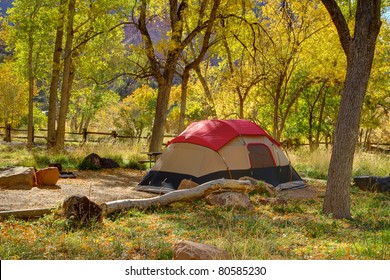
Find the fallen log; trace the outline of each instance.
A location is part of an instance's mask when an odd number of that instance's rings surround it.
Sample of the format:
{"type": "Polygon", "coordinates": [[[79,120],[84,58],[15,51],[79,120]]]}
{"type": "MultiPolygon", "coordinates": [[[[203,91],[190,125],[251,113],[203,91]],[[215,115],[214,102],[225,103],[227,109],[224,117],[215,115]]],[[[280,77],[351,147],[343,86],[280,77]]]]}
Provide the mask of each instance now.
{"type": "Polygon", "coordinates": [[[252,185],[249,180],[216,179],[205,183],[191,189],[184,189],[170,192],[161,196],[144,199],[130,199],[107,202],[100,205],[104,212],[108,214],[119,211],[132,208],[142,209],[146,209],[153,206],[165,206],[175,202],[184,201],[192,201],[206,196],[212,193],[231,192],[241,192],[248,193],[256,189],[256,186],[252,185]]]}
{"type": "Polygon", "coordinates": [[[12,216],[12,217],[25,219],[36,218],[41,217],[45,215],[49,214],[54,210],[51,208],[45,208],[41,209],[27,209],[17,210],[1,211],[0,214],[0,219],[4,219],[12,216]]]}

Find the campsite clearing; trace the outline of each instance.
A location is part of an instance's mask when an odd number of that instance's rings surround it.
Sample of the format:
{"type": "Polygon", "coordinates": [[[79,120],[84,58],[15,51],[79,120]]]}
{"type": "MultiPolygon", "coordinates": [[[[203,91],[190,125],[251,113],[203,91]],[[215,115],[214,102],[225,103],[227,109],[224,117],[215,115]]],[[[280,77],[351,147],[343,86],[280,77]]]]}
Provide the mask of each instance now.
{"type": "MultiPolygon", "coordinates": [[[[162,259],[173,259],[173,245],[180,240],[189,240],[218,247],[228,252],[232,259],[252,260],[259,259],[390,259],[389,202],[388,194],[363,192],[356,188],[352,189],[352,206],[353,220],[335,220],[322,214],[322,202],[321,193],[324,188],[323,181],[313,181],[308,188],[283,192],[287,199],[287,204],[266,204],[256,203],[263,197],[255,194],[250,197],[254,206],[254,210],[242,210],[208,205],[204,200],[175,203],[169,206],[143,210],[133,209],[122,213],[111,215],[104,219],[102,224],[97,224],[89,228],[69,229],[68,221],[56,211],[41,218],[27,221],[11,218],[3,220],[0,224],[0,258],[4,260],[13,259],[133,259],[151,260],[162,259]],[[304,198],[303,193],[310,194],[310,199],[292,199],[288,197],[290,191],[297,198],[304,198]]],[[[108,187],[113,178],[101,172],[88,174],[102,177],[100,181],[108,187]]],[[[69,180],[59,180],[59,186],[64,189],[70,187],[62,185],[69,180]]],[[[89,189],[90,177],[84,185],[84,189],[89,189]]],[[[107,187],[106,193],[118,190],[107,187]]],[[[127,195],[135,193],[131,186],[127,195]]],[[[129,174],[125,173],[125,177],[131,181],[129,174]]],[[[120,185],[119,180],[111,186],[120,185]]],[[[19,195],[23,195],[26,191],[19,191],[19,195]]],[[[94,182],[98,185],[96,177],[94,182]]]]}
{"type": "MultiPolygon", "coordinates": [[[[135,188],[145,174],[145,171],[122,169],[109,169],[111,170],[91,171],[72,171],[76,174],[77,178],[60,179],[56,186],[40,187],[35,187],[29,190],[8,190],[0,189],[0,211],[41,208],[55,208],[62,204],[63,200],[70,195],[85,195],[98,204],[105,202],[122,199],[137,198],[148,198],[156,195],[144,192],[136,191],[135,188]]],[[[286,199],[292,198],[311,199],[323,194],[324,190],[324,185],[311,180],[306,188],[294,190],[283,191],[279,194],[286,199]]]]}

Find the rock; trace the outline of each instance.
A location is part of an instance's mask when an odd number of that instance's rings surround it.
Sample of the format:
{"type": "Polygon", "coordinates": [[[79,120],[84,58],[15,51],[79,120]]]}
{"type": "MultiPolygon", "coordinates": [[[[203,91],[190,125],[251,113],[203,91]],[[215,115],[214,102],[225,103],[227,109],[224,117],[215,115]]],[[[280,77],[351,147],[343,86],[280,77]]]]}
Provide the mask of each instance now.
{"type": "Polygon", "coordinates": [[[118,168],[120,167],[118,163],[111,159],[106,158],[102,158],[96,154],[94,153],[93,153],[84,158],[84,159],[80,165],[79,168],[81,170],[97,170],[109,168],[118,168]]]}
{"type": "Polygon", "coordinates": [[[199,185],[198,183],[194,182],[191,180],[183,179],[180,184],[178,188],[178,190],[186,189],[190,189],[195,187],[199,185]]]}
{"type": "Polygon", "coordinates": [[[120,167],[118,163],[111,159],[107,158],[101,158],[100,161],[101,168],[106,169],[114,168],[118,168],[120,167]]]}
{"type": "Polygon", "coordinates": [[[51,167],[43,169],[42,169],[36,172],[37,184],[40,186],[47,186],[56,185],[56,184],[60,177],[60,175],[59,171],[57,167],[51,167]]]}
{"type": "Polygon", "coordinates": [[[230,259],[229,254],[225,251],[213,246],[203,244],[190,241],[180,241],[174,244],[173,255],[173,259],[176,260],[225,260],[230,259]]]}
{"type": "Polygon", "coordinates": [[[0,188],[11,189],[30,189],[34,187],[35,183],[35,172],[33,167],[8,167],[6,168],[0,168],[0,188]]]}
{"type": "Polygon", "coordinates": [[[273,205],[271,206],[280,205],[288,205],[287,201],[285,199],[277,197],[271,198],[261,198],[263,197],[256,199],[256,203],[263,205],[273,205]]]}
{"type": "Polygon", "coordinates": [[[75,195],[67,198],[63,203],[62,209],[65,217],[72,222],[71,226],[90,226],[94,222],[101,222],[103,218],[102,215],[103,212],[101,207],[95,203],[89,200],[86,196],[75,195]]]}
{"type": "Polygon", "coordinates": [[[249,198],[248,194],[244,193],[234,192],[224,192],[222,193],[213,193],[207,196],[206,200],[209,204],[218,206],[229,207],[248,209],[252,209],[254,208],[249,199],[249,198]]]}

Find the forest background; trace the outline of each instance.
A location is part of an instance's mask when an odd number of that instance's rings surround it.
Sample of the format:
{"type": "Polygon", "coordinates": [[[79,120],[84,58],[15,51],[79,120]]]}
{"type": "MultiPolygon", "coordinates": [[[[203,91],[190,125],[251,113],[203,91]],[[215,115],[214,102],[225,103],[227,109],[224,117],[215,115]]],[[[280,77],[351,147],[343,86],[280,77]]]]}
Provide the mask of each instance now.
{"type": "MultiPolygon", "coordinates": [[[[318,148],[320,142],[332,141],[346,68],[346,59],[331,19],[320,1],[189,1],[182,20],[173,18],[166,1],[94,1],[34,1],[2,1],[0,73],[0,125],[11,124],[13,128],[27,127],[32,122],[35,128],[50,128],[50,117],[54,118],[57,135],[47,135],[54,145],[63,146],[63,136],[58,135],[58,130],[80,132],[84,129],[110,132],[114,130],[121,134],[132,136],[151,136],[154,122],[160,120],[165,133],[178,135],[190,122],[210,118],[243,118],[253,120],[279,141],[309,143],[312,151],[318,148]],[[168,101],[166,113],[155,119],[156,104],[168,101]],[[166,101],[157,100],[158,91],[169,90],[168,75],[173,81],[166,101]],[[179,32],[184,39],[179,44],[175,37],[179,32]]],[[[390,30],[386,10],[388,6],[386,1],[383,5],[383,18],[361,120],[359,140],[365,148],[371,143],[389,143],[390,65],[390,30]]],[[[353,26],[356,1],[345,1],[340,6],[349,25],[353,26]]]]}
{"type": "MultiPolygon", "coordinates": [[[[349,115],[339,110],[340,100],[364,97],[358,140],[363,148],[369,149],[372,143],[390,143],[389,118],[390,86],[389,1],[369,0],[348,1],[316,0],[291,1],[283,0],[256,1],[200,0],[165,1],[93,0],[88,1],[70,0],[9,0],[1,1],[0,60],[0,126],[10,125],[14,128],[26,128],[28,132],[27,147],[33,146],[32,128],[46,128],[48,149],[63,149],[65,145],[65,132],[96,131],[116,131],[122,135],[151,137],[151,149],[160,149],[164,133],[178,134],[192,121],[214,118],[244,118],[254,121],[283,143],[307,143],[322,164],[327,160],[318,149],[321,142],[333,143],[338,115],[347,115],[347,128],[354,126],[350,120],[358,108],[351,108],[349,115]],[[360,87],[361,94],[345,89],[347,70],[359,70],[356,54],[367,46],[365,35],[374,41],[375,52],[372,70],[368,51],[363,53],[362,68],[371,72],[367,89],[360,87]],[[375,32],[380,29],[378,37],[367,32],[371,26],[375,32]],[[332,12],[340,13],[337,20],[332,12]]],[[[335,218],[349,218],[349,221],[325,221],[338,229],[356,229],[364,235],[352,240],[348,234],[339,234],[353,243],[341,253],[341,258],[351,258],[349,250],[355,250],[351,257],[388,258],[388,196],[379,194],[368,195],[352,188],[353,221],[349,212],[351,174],[347,172],[354,155],[355,141],[346,128],[342,140],[351,140],[353,151],[338,150],[347,157],[345,161],[339,158],[333,169],[340,171],[328,180],[326,197],[343,199],[330,205],[342,210],[337,213],[324,202],[324,212],[335,218]],[[380,205],[369,202],[366,208],[358,202],[366,197],[374,199],[380,205]],[[332,184],[342,191],[341,195],[332,189],[332,184]],[[357,246],[354,240],[361,240],[362,244],[357,246]]],[[[307,232],[315,238],[320,231],[326,234],[325,244],[332,244],[328,239],[337,235],[321,222],[307,232]]],[[[387,175],[388,155],[371,154],[371,162],[377,167],[385,167],[380,175],[387,175]]],[[[275,207],[276,213],[310,213],[311,210],[299,208],[294,204],[285,208],[275,207]]],[[[319,202],[316,201],[315,215],[321,212],[319,202]]],[[[358,78],[348,84],[360,84],[358,78]]],[[[314,248],[318,248],[318,240],[313,240],[314,248]]],[[[115,245],[115,250],[122,254],[123,250],[115,245]]],[[[23,252],[40,252],[24,248],[23,252]]],[[[283,221],[281,225],[284,229],[288,223],[283,221]]],[[[307,165],[313,167],[313,159],[307,165]]],[[[254,259],[263,255],[254,254],[254,259]]],[[[20,154],[10,157],[20,158],[20,154]]],[[[326,248],[326,252],[335,250],[326,248]]]]}

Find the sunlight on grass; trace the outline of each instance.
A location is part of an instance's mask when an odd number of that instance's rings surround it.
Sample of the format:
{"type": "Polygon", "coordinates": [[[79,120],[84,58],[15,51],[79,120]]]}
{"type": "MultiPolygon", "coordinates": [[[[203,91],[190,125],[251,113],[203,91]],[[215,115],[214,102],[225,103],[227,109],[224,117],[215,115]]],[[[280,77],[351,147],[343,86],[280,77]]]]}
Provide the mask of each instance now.
{"type": "MultiPolygon", "coordinates": [[[[292,165],[302,177],[321,179],[327,179],[328,168],[331,156],[331,150],[320,149],[314,152],[309,152],[303,148],[295,151],[288,152],[288,155],[291,161],[292,165]]],[[[379,153],[369,153],[361,151],[356,151],[353,166],[353,176],[367,175],[384,176],[388,176],[390,171],[390,155],[379,153]]]]}
{"type": "Polygon", "coordinates": [[[389,199],[387,194],[370,193],[370,194],[355,191],[352,197],[353,205],[352,211],[354,219],[350,220],[334,220],[319,214],[322,204],[321,199],[311,200],[310,204],[302,200],[292,201],[286,206],[255,205],[254,211],[232,209],[210,206],[201,201],[190,203],[176,203],[168,207],[145,211],[132,210],[106,218],[102,224],[93,227],[73,230],[67,229],[66,222],[58,212],[34,221],[25,221],[10,219],[1,222],[0,247],[0,259],[172,259],[174,244],[180,240],[189,240],[217,246],[227,251],[233,259],[388,259],[390,255],[389,246],[390,242],[389,199]],[[280,207],[286,207],[285,211],[281,211],[280,207]]]}
{"type": "Polygon", "coordinates": [[[68,146],[66,150],[61,152],[55,152],[47,151],[46,146],[39,146],[35,147],[30,151],[26,149],[23,145],[11,146],[13,145],[0,145],[0,167],[11,166],[27,166],[36,167],[37,169],[46,167],[53,163],[61,163],[64,169],[77,169],[84,158],[91,153],[95,153],[104,158],[110,158],[116,161],[122,168],[143,169],[145,168],[137,162],[141,159],[146,159],[146,155],[142,154],[144,146],[136,143],[132,145],[130,143],[122,142],[117,143],[117,142],[108,141],[106,142],[97,144],[95,143],[87,143],[82,146],[68,146]]]}
{"type": "MultiPolygon", "coordinates": [[[[174,203],[167,207],[158,207],[145,211],[132,210],[106,217],[102,224],[95,224],[90,228],[72,229],[62,215],[59,208],[52,214],[36,220],[25,221],[10,218],[0,222],[0,259],[149,259],[173,259],[173,245],[180,240],[189,240],[216,246],[227,251],[233,259],[390,259],[390,201],[388,193],[374,193],[364,192],[355,187],[351,187],[351,220],[334,220],[322,215],[322,197],[305,200],[289,200],[287,205],[262,205],[258,203],[259,194],[250,195],[255,210],[229,209],[207,205],[203,200],[184,203],[174,203]]],[[[117,146],[112,143],[106,143],[102,146],[90,145],[74,147],[63,153],[57,154],[47,153],[44,148],[35,147],[31,153],[22,147],[0,146],[2,165],[24,165],[45,166],[53,161],[60,162],[67,168],[74,168],[88,154],[94,152],[101,156],[114,158],[123,166],[136,160],[140,155],[141,147],[132,147],[125,144],[117,146]]],[[[293,165],[303,176],[325,179],[331,152],[323,150],[316,153],[307,153],[302,150],[288,153],[293,165]]],[[[354,167],[354,175],[368,174],[385,175],[390,169],[388,155],[370,154],[359,152],[356,156],[354,167]]],[[[314,179],[316,188],[324,190],[326,182],[314,179]]]]}

